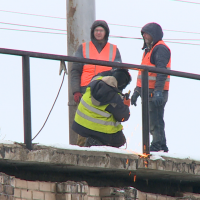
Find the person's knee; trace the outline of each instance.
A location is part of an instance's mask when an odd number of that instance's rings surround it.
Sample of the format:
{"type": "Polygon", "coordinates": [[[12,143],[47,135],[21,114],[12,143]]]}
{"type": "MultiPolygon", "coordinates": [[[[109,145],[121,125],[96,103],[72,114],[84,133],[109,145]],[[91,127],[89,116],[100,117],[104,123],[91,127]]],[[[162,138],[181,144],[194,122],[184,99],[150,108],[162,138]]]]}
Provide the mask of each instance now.
{"type": "Polygon", "coordinates": [[[84,146],[84,147],[97,146],[103,146],[103,143],[98,140],[94,138],[89,137],[87,138],[86,139],[84,146]]]}

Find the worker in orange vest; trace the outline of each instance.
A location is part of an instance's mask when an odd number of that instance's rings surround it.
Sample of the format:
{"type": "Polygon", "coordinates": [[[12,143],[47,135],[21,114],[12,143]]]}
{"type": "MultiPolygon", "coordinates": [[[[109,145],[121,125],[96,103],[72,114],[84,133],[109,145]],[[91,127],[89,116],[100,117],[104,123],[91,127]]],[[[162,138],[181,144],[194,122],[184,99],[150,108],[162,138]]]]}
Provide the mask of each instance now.
{"type": "MultiPolygon", "coordinates": [[[[164,108],[168,99],[168,95],[169,87],[170,76],[165,74],[159,74],[150,72],[148,73],[149,83],[149,106],[150,128],[150,132],[153,137],[150,147],[150,151],[161,151],[168,152],[169,150],[166,143],[165,131],[164,126],[165,128],[164,115],[164,108]]],[[[144,40],[144,44],[142,50],[144,50],[142,61],[141,65],[150,65],[148,66],[164,69],[171,69],[171,52],[169,48],[162,39],[163,37],[163,33],[162,29],[160,25],[156,23],[148,23],[142,28],[141,33],[144,40]]],[[[141,96],[141,71],[139,71],[137,79],[137,85],[131,98],[131,104],[136,106],[136,103],[138,96],[141,96]]]]}
{"type": "MultiPolygon", "coordinates": [[[[110,44],[108,41],[109,33],[109,29],[108,25],[105,21],[101,20],[95,20],[91,28],[91,40],[92,41],[81,44],[75,54],[76,58],[77,57],[102,60],[107,61],[121,62],[121,56],[119,51],[116,45],[110,44]]],[[[112,69],[112,67],[100,66],[96,65],[86,64],[74,62],[72,66],[71,73],[71,84],[72,92],[74,96],[74,102],[79,103],[82,96],[82,95],[86,90],[87,85],[89,84],[92,78],[92,77],[101,72],[108,71],[112,69]]]]}
{"type": "MultiPolygon", "coordinates": [[[[121,56],[119,51],[116,45],[109,43],[108,44],[109,30],[108,24],[105,21],[101,20],[95,20],[91,28],[91,40],[90,42],[86,42],[80,45],[75,53],[76,58],[77,57],[93,59],[108,61],[120,62],[121,64],[121,56]]],[[[112,67],[110,67],[95,65],[86,64],[74,62],[72,66],[71,73],[71,84],[72,92],[74,97],[74,101],[78,104],[79,103],[82,96],[85,92],[88,85],[93,77],[99,73],[108,71],[112,70],[112,67]]],[[[79,135],[78,136],[77,145],[82,146],[84,146],[86,139],[86,138],[79,135]]]]}

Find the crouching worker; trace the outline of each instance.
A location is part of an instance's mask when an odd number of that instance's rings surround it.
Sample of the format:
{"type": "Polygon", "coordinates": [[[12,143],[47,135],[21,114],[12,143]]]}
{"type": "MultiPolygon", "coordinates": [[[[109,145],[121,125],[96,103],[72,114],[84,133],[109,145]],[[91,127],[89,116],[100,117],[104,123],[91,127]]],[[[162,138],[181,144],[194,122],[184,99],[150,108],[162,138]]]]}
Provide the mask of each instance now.
{"type": "Polygon", "coordinates": [[[110,76],[98,76],[94,77],[88,86],[85,93],[82,97],[76,113],[72,128],[75,132],[83,137],[87,138],[84,146],[90,147],[91,146],[100,146],[104,145],[107,146],[118,147],[122,146],[126,143],[126,139],[122,131],[123,127],[120,122],[124,122],[128,120],[130,115],[129,107],[130,105],[130,100],[125,97],[128,95],[124,95],[120,92],[131,82],[131,77],[128,71],[124,69],[119,69],[112,72],[110,76]]]}

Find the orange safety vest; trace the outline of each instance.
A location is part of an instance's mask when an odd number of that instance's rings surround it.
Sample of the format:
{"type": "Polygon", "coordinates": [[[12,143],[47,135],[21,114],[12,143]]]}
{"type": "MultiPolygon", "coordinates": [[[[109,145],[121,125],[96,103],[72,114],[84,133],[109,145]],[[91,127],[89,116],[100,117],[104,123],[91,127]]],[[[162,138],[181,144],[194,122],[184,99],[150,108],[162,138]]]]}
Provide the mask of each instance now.
{"type": "MultiPolygon", "coordinates": [[[[100,53],[97,50],[94,44],[90,41],[89,43],[84,43],[82,44],[83,48],[83,57],[85,58],[101,60],[108,61],[114,61],[116,54],[117,46],[109,43],[107,43],[100,53]]],[[[92,78],[92,77],[101,72],[108,71],[112,69],[112,67],[109,67],[97,65],[85,64],[83,68],[83,69],[81,77],[81,86],[87,86],[90,82],[92,78]]]]}
{"type": "MultiPolygon", "coordinates": [[[[141,65],[147,65],[153,67],[155,67],[155,65],[150,62],[151,55],[153,51],[153,50],[156,46],[161,44],[164,45],[170,50],[168,46],[164,43],[164,41],[160,40],[162,41],[160,41],[154,45],[154,46],[145,56],[145,52],[144,52],[141,65]]],[[[148,73],[149,83],[149,88],[154,89],[155,87],[157,73],[150,72],[148,73]]],[[[165,83],[163,90],[169,90],[170,75],[168,75],[166,80],[165,83]]],[[[137,82],[137,86],[140,87],[141,87],[141,71],[138,72],[137,82]]],[[[171,69],[171,56],[170,59],[166,67],[168,68],[166,69],[171,69]]]]}

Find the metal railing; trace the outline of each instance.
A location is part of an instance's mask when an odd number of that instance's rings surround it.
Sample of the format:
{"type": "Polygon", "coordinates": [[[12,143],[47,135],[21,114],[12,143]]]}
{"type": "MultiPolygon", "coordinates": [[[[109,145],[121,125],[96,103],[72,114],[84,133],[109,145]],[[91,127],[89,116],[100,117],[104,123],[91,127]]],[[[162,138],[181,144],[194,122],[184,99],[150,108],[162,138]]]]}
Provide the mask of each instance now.
{"type": "Polygon", "coordinates": [[[104,61],[92,59],[88,59],[70,56],[50,54],[35,52],[16,50],[10,49],[0,48],[0,53],[5,54],[15,55],[22,56],[22,70],[23,78],[22,76],[23,86],[23,111],[24,133],[24,142],[29,150],[33,149],[32,148],[32,144],[31,121],[31,112],[30,89],[30,63],[29,59],[30,57],[47,59],[64,61],[73,62],[87,63],[89,64],[107,66],[117,68],[122,68],[134,70],[142,70],[142,90],[141,94],[142,98],[142,123],[143,145],[143,153],[149,154],[149,108],[148,101],[149,103],[148,76],[148,72],[160,73],[179,77],[188,78],[198,80],[200,80],[200,75],[172,70],[164,69],[157,68],[144,65],[139,65],[123,63],[114,62],[108,61],[104,61]]]}

